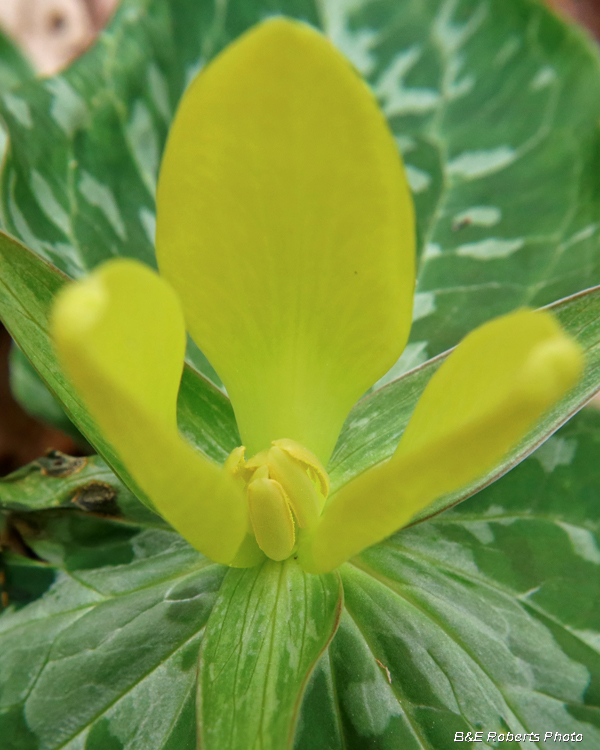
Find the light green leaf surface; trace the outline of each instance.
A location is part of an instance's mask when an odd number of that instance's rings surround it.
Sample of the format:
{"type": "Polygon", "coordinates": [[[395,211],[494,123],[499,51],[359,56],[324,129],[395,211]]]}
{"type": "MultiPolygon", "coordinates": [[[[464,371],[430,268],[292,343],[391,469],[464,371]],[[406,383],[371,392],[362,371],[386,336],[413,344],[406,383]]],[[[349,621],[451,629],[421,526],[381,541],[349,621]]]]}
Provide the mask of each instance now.
{"type": "Polygon", "coordinates": [[[24,608],[7,610],[0,620],[0,736],[11,741],[7,750],[125,750],[192,750],[195,746],[195,691],[198,651],[204,628],[226,570],[203,558],[172,532],[138,528],[56,512],[27,515],[28,543],[56,567],[56,581],[42,597],[24,608]]]}
{"type": "MultiPolygon", "coordinates": [[[[581,732],[581,749],[595,750],[600,739],[600,575],[600,472],[596,458],[600,447],[600,414],[589,410],[577,416],[513,472],[453,510],[405,531],[369,550],[341,570],[346,600],[340,629],[314,672],[300,714],[295,750],[361,750],[365,748],[450,750],[456,731],[581,732]]],[[[280,637],[278,647],[298,642],[286,638],[305,621],[290,616],[283,627],[271,630],[276,612],[282,617],[292,597],[313,604],[316,621],[323,617],[321,579],[306,576],[312,596],[286,578],[279,607],[275,607],[272,571],[231,571],[219,594],[225,569],[209,564],[171,532],[125,525],[59,510],[17,515],[26,543],[57,570],[56,582],[40,600],[0,617],[0,727],[19,750],[114,750],[188,750],[195,748],[195,668],[199,641],[213,603],[228,609],[224,623],[213,613],[206,647],[222,667],[214,684],[234,678],[238,658],[239,711],[251,710],[242,687],[254,688],[264,670],[270,632],[280,637]]],[[[272,662],[283,669],[295,652],[272,662]]],[[[250,715],[249,729],[256,728],[259,712],[250,715]]]]}
{"type": "Polygon", "coordinates": [[[303,690],[314,665],[329,643],[338,625],[343,599],[340,579],[337,573],[315,576],[303,572],[293,558],[283,563],[267,562],[256,568],[230,571],[224,582],[206,630],[201,652],[198,693],[199,744],[206,750],[221,750],[237,748],[248,750],[281,750],[293,744],[294,726],[303,690]]]}
{"type": "Polygon", "coordinates": [[[206,638],[201,664],[200,730],[205,748],[287,747],[291,741],[303,690],[314,665],[335,633],[342,606],[341,582],[337,573],[321,577],[304,574],[295,562],[271,563],[248,571],[230,570],[214,565],[190,548],[176,533],[154,528],[141,528],[60,510],[14,514],[11,521],[28,546],[48,562],[47,573],[55,572],[55,581],[42,597],[20,610],[12,604],[0,619],[0,731],[16,743],[9,750],[108,750],[147,750],[191,750],[196,747],[195,692],[199,643],[206,638]],[[231,703],[232,683],[236,689],[236,704],[231,703]],[[263,745],[252,744],[255,737],[262,737],[263,745]]]}
{"type": "Polygon", "coordinates": [[[540,742],[484,743],[476,747],[556,747],[543,739],[544,732],[582,733],[582,740],[571,746],[594,750],[600,745],[600,474],[597,457],[600,446],[600,413],[590,410],[581,413],[506,477],[449,512],[402,532],[368,550],[341,569],[345,595],[345,614],[332,644],[315,673],[305,699],[295,750],[361,750],[366,747],[406,750],[451,750],[456,732],[487,732],[542,733],[540,742]]]}
{"type": "Polygon", "coordinates": [[[57,77],[32,82],[16,93],[22,109],[3,107],[2,112],[10,132],[10,151],[3,175],[6,225],[41,255],[75,276],[113,254],[122,254],[153,262],[153,194],[159,157],[175,102],[184,87],[188,67],[198,63],[201,41],[189,32],[212,18],[211,4],[187,2],[181,13],[173,13],[166,2],[124,1],[110,27],[86,56],[57,77]],[[187,31],[182,20],[187,16],[187,31]]]}

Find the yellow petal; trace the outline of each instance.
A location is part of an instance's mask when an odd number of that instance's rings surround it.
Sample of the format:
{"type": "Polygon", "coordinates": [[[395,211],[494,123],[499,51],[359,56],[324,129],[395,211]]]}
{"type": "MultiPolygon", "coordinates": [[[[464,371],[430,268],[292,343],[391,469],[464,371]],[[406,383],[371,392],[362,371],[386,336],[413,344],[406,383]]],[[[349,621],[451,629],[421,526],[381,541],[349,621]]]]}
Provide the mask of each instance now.
{"type": "Polygon", "coordinates": [[[322,35],[304,24],[276,18],[256,27],[225,50],[194,80],[182,101],[169,136],[158,186],[157,245],[159,267],[182,297],[189,331],[224,381],[233,404],[243,442],[251,456],[269,447],[273,440],[290,438],[305,446],[326,464],[346,415],[358,397],[395,362],[405,345],[411,320],[414,279],[414,236],[412,203],[396,145],[371,93],[349,64],[322,35]]]}
{"type": "Polygon", "coordinates": [[[299,553],[306,570],[320,573],[334,568],[354,554],[388,536],[410,520],[415,513],[438,497],[467,484],[490,469],[517,442],[526,434],[539,418],[575,384],[582,372],[583,355],[579,346],[563,332],[549,312],[521,310],[487,323],[468,335],[448,357],[426,387],[396,451],[390,460],[364,473],[343,487],[331,500],[314,535],[305,535],[299,553]]]}
{"type": "Polygon", "coordinates": [[[128,260],[114,260],[105,264],[85,280],[66,287],[56,300],[52,322],[53,334],[61,363],[101,429],[120,455],[128,470],[162,515],[196,548],[217,562],[228,563],[235,555],[243,541],[248,527],[247,508],[242,490],[229,475],[200,455],[178,436],[176,420],[176,404],[185,351],[185,327],[178,300],[168,285],[154,272],[140,263],[128,260]]]}
{"type": "Polygon", "coordinates": [[[269,558],[278,561],[286,559],[290,556],[295,543],[295,530],[292,515],[286,500],[284,491],[277,481],[268,478],[258,477],[248,485],[247,493],[251,522],[258,545],[269,558]]]}

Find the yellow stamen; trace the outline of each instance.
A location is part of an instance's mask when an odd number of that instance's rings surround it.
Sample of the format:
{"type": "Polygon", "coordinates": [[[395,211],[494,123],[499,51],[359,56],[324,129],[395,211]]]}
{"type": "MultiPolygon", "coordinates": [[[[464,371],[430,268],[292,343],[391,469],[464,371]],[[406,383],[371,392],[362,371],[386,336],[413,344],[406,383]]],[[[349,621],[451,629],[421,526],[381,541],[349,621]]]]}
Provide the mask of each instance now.
{"type": "Polygon", "coordinates": [[[235,479],[242,482],[244,486],[245,486],[252,476],[253,472],[248,470],[245,459],[245,446],[239,446],[230,453],[225,462],[223,468],[235,479]]]}
{"type": "Polygon", "coordinates": [[[251,529],[261,550],[269,557],[275,560],[286,559],[292,553],[296,540],[296,522],[300,529],[308,529],[317,525],[329,488],[329,481],[326,471],[316,457],[303,446],[290,439],[273,441],[271,448],[261,451],[246,462],[244,457],[245,451],[243,445],[233,450],[225,462],[224,469],[236,480],[244,483],[247,493],[251,529]]]}
{"type": "Polygon", "coordinates": [[[318,493],[305,468],[288,454],[274,445],[268,452],[267,458],[269,475],[278,481],[282,487],[300,528],[306,528],[314,525],[318,520],[321,510],[318,493]]]}
{"type": "MultiPolygon", "coordinates": [[[[267,556],[276,561],[284,560],[290,556],[295,542],[295,531],[293,518],[282,487],[277,481],[261,477],[251,480],[248,486],[247,492],[251,523],[259,546],[267,556]]],[[[263,474],[260,468],[255,474],[263,474]]]]}
{"type": "Polygon", "coordinates": [[[328,495],[330,487],[328,474],[318,458],[301,444],[293,440],[287,439],[274,440],[272,445],[277,447],[286,452],[300,463],[306,469],[313,480],[318,482],[320,486],[320,491],[323,501],[328,495]]]}

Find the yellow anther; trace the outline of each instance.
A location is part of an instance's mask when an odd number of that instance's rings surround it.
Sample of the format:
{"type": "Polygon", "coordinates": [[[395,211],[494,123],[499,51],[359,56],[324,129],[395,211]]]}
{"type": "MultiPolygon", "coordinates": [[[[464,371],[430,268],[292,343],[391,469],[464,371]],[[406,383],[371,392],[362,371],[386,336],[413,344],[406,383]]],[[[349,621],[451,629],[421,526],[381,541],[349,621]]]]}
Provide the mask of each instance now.
{"type": "MultiPolygon", "coordinates": [[[[293,518],[283,490],[279,483],[271,479],[261,477],[253,479],[249,484],[247,491],[251,523],[259,546],[267,556],[276,561],[284,560],[289,557],[293,549],[295,541],[295,531],[293,518]]],[[[262,473],[262,466],[256,473],[262,473]]]]}
{"type": "Polygon", "coordinates": [[[277,446],[273,446],[268,452],[268,462],[269,476],[278,481],[282,487],[300,528],[306,528],[312,526],[317,522],[320,515],[321,507],[317,491],[305,468],[277,446]]]}
{"type": "Polygon", "coordinates": [[[270,477],[269,468],[267,464],[263,464],[256,469],[253,473],[252,477],[252,481],[260,479],[267,479],[270,477]]]}
{"type": "Polygon", "coordinates": [[[228,472],[234,479],[242,481],[245,486],[250,479],[253,472],[248,470],[245,459],[245,446],[239,446],[232,451],[227,458],[223,466],[224,470],[228,472]]]}
{"type": "MultiPolygon", "coordinates": [[[[261,550],[269,557],[275,560],[287,559],[294,547],[296,534],[295,522],[301,530],[316,527],[329,487],[328,476],[317,458],[303,446],[290,439],[273,441],[271,449],[260,451],[249,460],[245,461],[245,449],[242,445],[231,452],[223,468],[246,487],[251,529],[261,550]]],[[[255,554],[255,550],[249,545],[249,555],[255,554]]]]}
{"type": "Polygon", "coordinates": [[[267,463],[268,450],[263,450],[255,455],[247,461],[246,465],[248,469],[254,471],[258,468],[262,466],[267,463]]]}
{"type": "Polygon", "coordinates": [[[289,439],[280,439],[273,441],[272,445],[277,447],[288,454],[301,464],[308,472],[312,479],[319,484],[322,497],[322,502],[327,498],[329,491],[329,478],[325,469],[317,457],[301,444],[289,439]]]}

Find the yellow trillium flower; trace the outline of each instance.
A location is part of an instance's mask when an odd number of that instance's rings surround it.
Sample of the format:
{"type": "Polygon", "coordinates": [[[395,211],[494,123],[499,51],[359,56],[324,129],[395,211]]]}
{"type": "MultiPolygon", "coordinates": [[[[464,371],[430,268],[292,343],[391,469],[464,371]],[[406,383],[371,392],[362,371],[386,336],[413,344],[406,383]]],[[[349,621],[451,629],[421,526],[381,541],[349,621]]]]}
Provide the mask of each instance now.
{"type": "Polygon", "coordinates": [[[397,361],[409,336],[415,280],[414,219],[411,197],[395,141],[372,94],[350,65],[321,34],[301,23],[276,18],[259,25],[234,42],[195,78],[179,106],[162,162],[157,199],[157,255],[161,276],[135,260],[113,260],[60,293],[53,312],[53,333],[60,360],[99,425],[155,508],[196,548],[219,563],[251,567],[266,556],[280,561],[294,554],[308,572],[326,572],[397,530],[429,502],[474,480],[493,466],[580,377],[583,353],[548,313],[523,309],[481,326],[459,344],[429,382],[393,457],[350,481],[330,497],[326,467],[344,419],[357,399],[397,361]],[[185,352],[186,328],[220,375],[231,398],[243,443],[220,468],[191,447],[177,432],[176,405],[185,352]]]}

